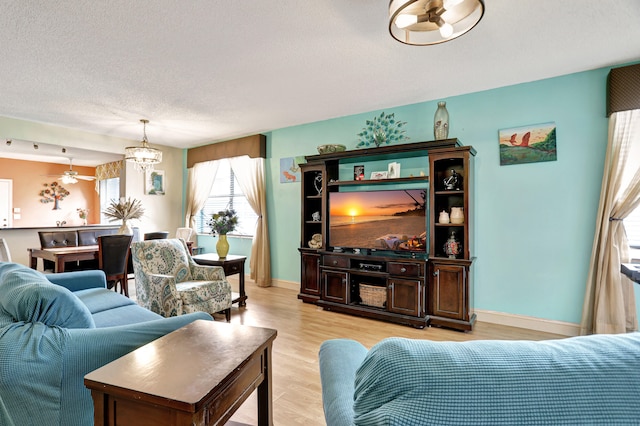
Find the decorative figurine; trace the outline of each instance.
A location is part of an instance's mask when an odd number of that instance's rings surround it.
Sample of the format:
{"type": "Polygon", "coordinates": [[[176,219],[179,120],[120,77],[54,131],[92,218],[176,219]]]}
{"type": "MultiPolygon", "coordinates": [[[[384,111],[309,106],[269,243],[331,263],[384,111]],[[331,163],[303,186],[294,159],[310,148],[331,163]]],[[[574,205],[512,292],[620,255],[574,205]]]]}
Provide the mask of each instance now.
{"type": "Polygon", "coordinates": [[[462,179],[461,175],[457,173],[454,169],[451,169],[450,174],[450,176],[446,177],[443,181],[445,189],[448,190],[459,190],[461,185],[461,181],[462,179]]]}
{"type": "Polygon", "coordinates": [[[314,249],[318,249],[322,247],[322,235],[320,234],[314,234],[311,240],[309,240],[308,244],[310,248],[314,249]]]}
{"type": "Polygon", "coordinates": [[[322,174],[317,174],[315,178],[314,179],[314,186],[319,196],[320,195],[322,194],[322,183],[323,185],[322,178],[322,174]]]}

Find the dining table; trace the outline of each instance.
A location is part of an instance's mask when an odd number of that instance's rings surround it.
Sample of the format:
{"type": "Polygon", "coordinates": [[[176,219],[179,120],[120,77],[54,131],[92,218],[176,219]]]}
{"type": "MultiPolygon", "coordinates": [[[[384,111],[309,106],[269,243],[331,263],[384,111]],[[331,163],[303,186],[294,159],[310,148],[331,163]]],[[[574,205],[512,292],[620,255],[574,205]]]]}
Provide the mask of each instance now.
{"type": "Polygon", "coordinates": [[[29,264],[32,269],[37,269],[37,264],[38,258],[54,262],[54,272],[65,272],[65,264],[68,262],[87,260],[98,260],[99,249],[98,245],[87,245],[85,246],[64,247],[46,248],[28,248],[29,256],[29,264]]]}

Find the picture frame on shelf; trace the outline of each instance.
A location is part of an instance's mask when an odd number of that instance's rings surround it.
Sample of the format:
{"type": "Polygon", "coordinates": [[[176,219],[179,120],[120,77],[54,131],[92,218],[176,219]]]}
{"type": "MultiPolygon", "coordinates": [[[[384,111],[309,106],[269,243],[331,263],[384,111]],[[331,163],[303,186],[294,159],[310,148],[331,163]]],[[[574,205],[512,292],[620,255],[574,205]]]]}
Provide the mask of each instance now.
{"type": "Polygon", "coordinates": [[[357,165],[355,166],[354,167],[354,180],[358,181],[360,180],[364,180],[364,176],[365,170],[364,165],[357,165]]]}
{"type": "Polygon", "coordinates": [[[388,164],[387,178],[389,179],[400,178],[400,173],[401,167],[400,163],[396,162],[392,162],[388,164]]]}
{"type": "Polygon", "coordinates": [[[373,180],[380,180],[387,179],[388,176],[388,172],[386,171],[373,171],[375,172],[371,172],[370,179],[373,180]]]}

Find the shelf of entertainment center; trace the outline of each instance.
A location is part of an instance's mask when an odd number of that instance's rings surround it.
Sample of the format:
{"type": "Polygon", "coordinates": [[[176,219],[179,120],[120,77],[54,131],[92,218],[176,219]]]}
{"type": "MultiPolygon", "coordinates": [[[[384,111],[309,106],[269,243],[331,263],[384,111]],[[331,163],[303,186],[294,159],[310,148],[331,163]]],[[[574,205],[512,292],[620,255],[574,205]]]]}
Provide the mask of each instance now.
{"type": "Polygon", "coordinates": [[[443,196],[450,195],[454,195],[459,194],[457,195],[462,195],[464,194],[464,190],[438,190],[433,193],[436,195],[445,195],[443,196]]]}
{"type": "Polygon", "coordinates": [[[375,180],[377,179],[361,180],[335,181],[328,182],[327,185],[328,187],[349,186],[372,185],[377,185],[392,184],[412,182],[429,182],[429,176],[421,176],[419,177],[413,177],[395,178],[383,179],[375,180]]]}
{"type": "Polygon", "coordinates": [[[346,162],[356,162],[366,157],[369,161],[399,158],[408,158],[413,157],[428,156],[429,151],[436,149],[451,148],[462,146],[461,142],[455,138],[450,139],[438,140],[392,145],[388,145],[372,148],[357,149],[325,154],[321,154],[305,156],[307,162],[328,162],[340,160],[346,162]]]}

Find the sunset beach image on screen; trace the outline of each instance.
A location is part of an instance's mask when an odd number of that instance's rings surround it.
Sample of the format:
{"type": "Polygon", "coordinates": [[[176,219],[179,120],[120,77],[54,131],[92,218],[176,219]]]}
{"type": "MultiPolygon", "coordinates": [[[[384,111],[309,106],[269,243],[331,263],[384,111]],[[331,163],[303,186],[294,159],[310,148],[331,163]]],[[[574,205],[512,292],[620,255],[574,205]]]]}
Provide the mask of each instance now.
{"type": "Polygon", "coordinates": [[[330,210],[329,225],[329,243],[330,247],[403,251],[426,251],[426,190],[418,189],[409,190],[384,190],[345,192],[333,192],[329,194],[329,206],[330,210]]]}

